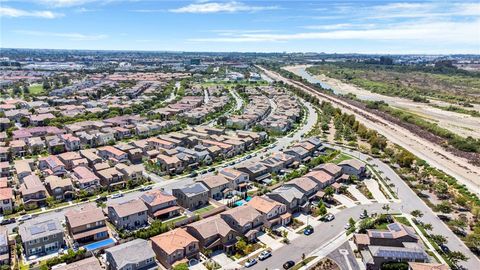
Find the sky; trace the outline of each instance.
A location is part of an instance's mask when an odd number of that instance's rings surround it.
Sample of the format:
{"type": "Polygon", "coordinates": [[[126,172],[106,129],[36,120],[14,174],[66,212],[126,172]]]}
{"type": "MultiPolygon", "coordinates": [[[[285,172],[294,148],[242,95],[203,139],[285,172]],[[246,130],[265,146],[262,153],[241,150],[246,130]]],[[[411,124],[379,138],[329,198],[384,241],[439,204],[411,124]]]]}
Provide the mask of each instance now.
{"type": "Polygon", "coordinates": [[[448,54],[467,53],[480,54],[480,1],[454,1],[450,0],[436,1],[397,1],[393,0],[361,1],[335,1],[327,0],[305,1],[285,1],[199,0],[193,1],[141,0],[0,0],[0,48],[38,48],[61,49],[183,51],[248,52],[311,52],[344,53],[412,54],[448,54]]]}

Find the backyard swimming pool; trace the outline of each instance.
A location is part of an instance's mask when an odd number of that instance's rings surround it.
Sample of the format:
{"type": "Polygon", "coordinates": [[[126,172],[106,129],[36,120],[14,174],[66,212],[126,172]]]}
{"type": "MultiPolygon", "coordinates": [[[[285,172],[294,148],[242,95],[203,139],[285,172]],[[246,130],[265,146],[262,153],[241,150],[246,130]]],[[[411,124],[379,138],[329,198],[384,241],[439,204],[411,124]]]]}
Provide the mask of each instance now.
{"type": "Polygon", "coordinates": [[[87,251],[92,251],[103,248],[109,247],[114,245],[116,241],[114,239],[110,238],[96,242],[83,246],[86,250],[87,251]]]}

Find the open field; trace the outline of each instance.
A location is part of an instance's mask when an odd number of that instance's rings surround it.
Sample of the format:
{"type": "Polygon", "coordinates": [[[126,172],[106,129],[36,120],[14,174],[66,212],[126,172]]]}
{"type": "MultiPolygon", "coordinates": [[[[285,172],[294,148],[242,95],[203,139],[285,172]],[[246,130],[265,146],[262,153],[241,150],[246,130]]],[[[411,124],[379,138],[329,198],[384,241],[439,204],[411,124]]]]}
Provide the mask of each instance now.
{"type": "MultiPolygon", "coordinates": [[[[480,138],[480,117],[476,117],[462,113],[440,109],[433,106],[440,106],[444,107],[450,105],[450,103],[443,101],[431,99],[429,103],[414,102],[413,100],[396,96],[389,96],[369,91],[352,84],[346,83],[338,79],[325,76],[324,74],[320,75],[307,77],[309,74],[305,72],[306,66],[292,66],[284,68],[287,70],[305,78],[312,79],[312,83],[316,80],[320,81],[332,88],[335,93],[344,95],[353,94],[358,98],[362,100],[383,101],[391,106],[414,114],[428,121],[436,123],[441,127],[449,130],[452,132],[464,137],[470,136],[474,138],[480,138]]],[[[480,110],[480,106],[476,103],[473,109],[480,110]]]]}
{"type": "Polygon", "coordinates": [[[370,91],[391,96],[397,96],[420,100],[425,97],[443,100],[453,102],[480,102],[480,74],[472,72],[460,71],[452,69],[438,69],[430,67],[421,67],[394,65],[380,65],[346,62],[336,62],[334,63],[322,64],[309,67],[308,72],[317,75],[323,74],[329,77],[351,83],[370,91]]]}

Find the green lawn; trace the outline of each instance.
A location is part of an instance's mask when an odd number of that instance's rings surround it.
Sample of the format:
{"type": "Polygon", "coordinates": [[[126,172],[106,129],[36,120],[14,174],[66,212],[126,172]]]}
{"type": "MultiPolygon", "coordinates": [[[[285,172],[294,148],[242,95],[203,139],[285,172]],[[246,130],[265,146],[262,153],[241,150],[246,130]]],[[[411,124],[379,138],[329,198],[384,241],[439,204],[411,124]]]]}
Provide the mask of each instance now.
{"type": "Polygon", "coordinates": [[[44,93],[44,90],[42,85],[40,84],[33,84],[28,87],[30,91],[30,94],[33,95],[39,95],[44,93]]]}
{"type": "Polygon", "coordinates": [[[337,155],[331,162],[337,164],[345,160],[351,159],[353,158],[347,155],[342,153],[342,154],[337,155]]]}
{"type": "Polygon", "coordinates": [[[187,218],[187,216],[182,216],[175,218],[165,221],[165,223],[168,227],[168,225],[172,225],[176,223],[177,222],[181,221],[187,218]]]}
{"type": "Polygon", "coordinates": [[[208,206],[195,210],[194,213],[200,215],[209,211],[215,208],[213,205],[208,205],[208,206]]]}

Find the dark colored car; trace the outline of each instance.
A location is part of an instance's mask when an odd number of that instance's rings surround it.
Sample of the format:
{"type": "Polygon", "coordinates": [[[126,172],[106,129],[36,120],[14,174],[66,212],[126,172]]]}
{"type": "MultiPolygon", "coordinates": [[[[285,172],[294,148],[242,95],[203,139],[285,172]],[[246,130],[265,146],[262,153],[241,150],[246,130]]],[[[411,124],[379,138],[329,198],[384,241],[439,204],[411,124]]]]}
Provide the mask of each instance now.
{"type": "Polygon", "coordinates": [[[190,175],[190,177],[195,177],[199,174],[196,172],[192,172],[190,175]]]}
{"type": "Polygon", "coordinates": [[[314,231],[313,227],[311,226],[307,226],[304,230],[303,232],[305,236],[306,234],[307,236],[312,234],[314,231]]]}
{"type": "Polygon", "coordinates": [[[449,253],[450,251],[450,249],[445,244],[441,244],[440,246],[441,250],[445,253],[449,253]]]}
{"type": "Polygon", "coordinates": [[[289,269],[295,265],[295,262],[294,262],[290,260],[291,261],[288,261],[283,264],[283,268],[285,269],[289,269]]]}
{"type": "Polygon", "coordinates": [[[216,168],[212,167],[208,169],[208,172],[212,172],[216,170],[214,169],[216,168]]]}
{"type": "Polygon", "coordinates": [[[15,223],[15,218],[9,218],[11,219],[6,219],[2,220],[2,223],[1,221],[0,225],[6,225],[10,224],[15,223]]]}

